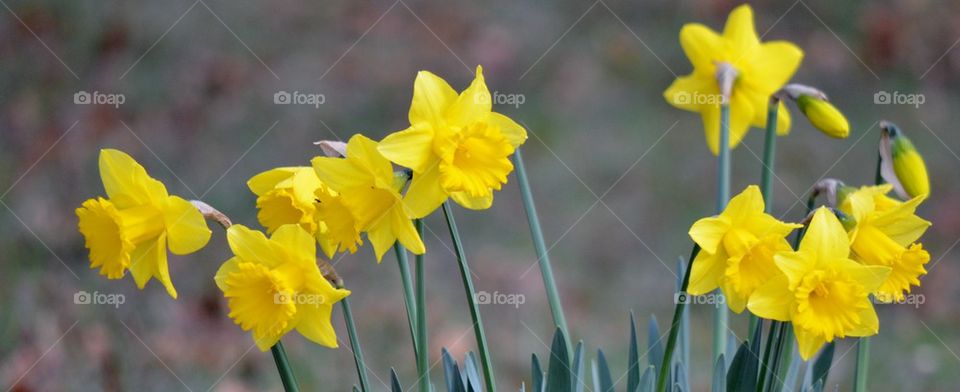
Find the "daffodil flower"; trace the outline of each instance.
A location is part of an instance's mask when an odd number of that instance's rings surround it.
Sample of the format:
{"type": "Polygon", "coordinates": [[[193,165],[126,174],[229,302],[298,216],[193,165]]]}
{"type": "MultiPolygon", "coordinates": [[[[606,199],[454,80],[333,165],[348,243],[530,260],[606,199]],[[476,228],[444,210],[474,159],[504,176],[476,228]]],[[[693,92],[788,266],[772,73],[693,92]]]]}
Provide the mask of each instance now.
{"type": "Polygon", "coordinates": [[[254,342],[261,351],[267,351],[287,333],[295,329],[306,338],[318,344],[332,348],[338,347],[337,337],[330,320],[333,305],[350,294],[349,290],[335,288],[322,274],[316,261],[316,243],[312,235],[298,225],[291,224],[278,227],[269,239],[263,233],[249,229],[241,225],[233,225],[227,229],[227,239],[234,256],[225,262],[216,273],[215,282],[228,300],[229,317],[245,331],[251,331],[254,342]]]}
{"type": "Polygon", "coordinates": [[[258,219],[269,235],[280,226],[288,224],[297,224],[316,237],[324,253],[331,259],[336,252],[355,252],[358,245],[362,244],[356,222],[352,214],[343,204],[338,194],[322,183],[312,167],[281,167],[258,174],[249,180],[247,184],[251,191],[258,196],[256,203],[258,210],[258,219]]]}
{"type": "Polygon", "coordinates": [[[126,153],[112,149],[103,149],[99,157],[99,171],[108,199],[100,197],[86,201],[75,211],[79,219],[78,228],[85,239],[85,246],[90,250],[91,268],[100,268],[100,273],[111,279],[121,279],[129,269],[139,289],[143,289],[150,279],[155,278],[161,282],[170,296],[177,299],[177,292],[171,281],[167,261],[167,247],[174,254],[182,255],[192,253],[206,245],[211,235],[203,216],[191,203],[177,196],[169,195],[164,185],[148,175],[145,169],[126,153]]]}
{"type": "Polygon", "coordinates": [[[425,248],[404,205],[411,196],[402,197],[400,193],[406,182],[406,178],[401,179],[395,176],[391,163],[378,151],[376,142],[358,133],[350,139],[347,145],[347,154],[345,158],[327,157],[317,157],[312,160],[313,167],[321,181],[338,194],[342,203],[352,214],[356,221],[356,227],[367,233],[367,237],[373,245],[378,261],[397,240],[415,254],[424,254],[425,248]]]}
{"type": "Polygon", "coordinates": [[[824,343],[849,336],[858,337],[875,335],[879,330],[879,320],[868,295],[881,285],[890,273],[890,267],[863,265],[850,259],[850,245],[845,230],[833,212],[826,208],[822,207],[815,212],[798,250],[794,252],[781,252],[774,256],[776,265],[782,273],[775,276],[756,290],[748,301],[748,309],[759,317],[792,323],[797,340],[801,357],[806,360],[812,357],[824,343]]]}
{"type": "Polygon", "coordinates": [[[436,209],[449,197],[464,207],[471,209],[486,209],[492,205],[494,191],[501,189],[513,167],[508,157],[528,138],[525,129],[506,116],[492,111],[491,98],[482,73],[482,68],[478,65],[475,78],[469,87],[458,95],[446,81],[428,71],[421,71],[415,80],[413,100],[409,112],[410,127],[387,136],[379,145],[379,151],[392,162],[411,169],[414,173],[405,203],[411,216],[415,218],[424,217],[436,209]]]}
{"type": "MultiPolygon", "coordinates": [[[[781,88],[792,77],[802,60],[803,52],[793,44],[785,41],[760,42],[753,21],[753,13],[750,5],[741,5],[732,11],[721,35],[703,25],[694,23],[684,25],[680,33],[680,44],[694,68],[693,73],[678,78],[664,93],[665,99],[672,105],[680,109],[697,112],[702,116],[708,146],[715,155],[719,150],[719,138],[720,104],[730,104],[730,148],[736,147],[751,126],[766,127],[766,109],[771,96],[781,88]],[[717,80],[717,69],[721,64],[735,69],[736,77],[729,97],[722,96],[717,80]]],[[[789,112],[779,103],[777,131],[782,135],[789,132],[790,124],[789,112]]]]}
{"type": "Polygon", "coordinates": [[[919,243],[915,243],[932,223],[915,215],[916,209],[926,196],[917,196],[904,203],[886,196],[894,187],[889,184],[877,186],[868,186],[845,193],[840,205],[840,210],[854,218],[856,224],[849,232],[854,258],[864,264],[892,267],[892,272],[875,293],[877,299],[883,302],[902,301],[913,286],[920,286],[919,278],[927,272],[923,266],[930,261],[930,255],[919,243]]]}
{"type": "Polygon", "coordinates": [[[698,220],[691,228],[689,233],[692,239],[701,247],[701,251],[693,262],[690,280],[687,292],[692,295],[703,295],[719,287],[723,292],[730,309],[737,313],[743,311],[750,296],[758,287],[779,273],[773,259],[775,253],[792,250],[785,238],[789,233],[800,225],[785,223],[764,212],[764,203],[759,187],[752,185],[730,200],[725,210],[719,215],[698,220]]]}

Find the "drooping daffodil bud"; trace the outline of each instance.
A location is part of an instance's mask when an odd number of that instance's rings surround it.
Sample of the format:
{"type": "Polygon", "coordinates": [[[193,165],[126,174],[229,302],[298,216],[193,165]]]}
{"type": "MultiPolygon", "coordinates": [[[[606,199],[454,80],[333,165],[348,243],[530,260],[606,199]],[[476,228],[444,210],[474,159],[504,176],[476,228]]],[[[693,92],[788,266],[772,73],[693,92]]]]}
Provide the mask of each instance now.
{"type": "Polygon", "coordinates": [[[782,89],[782,94],[794,100],[800,110],[808,119],[813,126],[828,136],[835,138],[841,139],[848,138],[850,131],[849,123],[845,116],[833,105],[829,101],[823,92],[815,88],[809,86],[798,84],[789,84],[782,89]]]}
{"type": "Polygon", "coordinates": [[[917,196],[928,195],[930,191],[930,185],[926,166],[922,157],[911,142],[896,125],[884,120],[881,124],[882,132],[879,150],[881,158],[881,168],[880,173],[883,179],[893,185],[895,191],[902,199],[909,199],[917,196]]]}

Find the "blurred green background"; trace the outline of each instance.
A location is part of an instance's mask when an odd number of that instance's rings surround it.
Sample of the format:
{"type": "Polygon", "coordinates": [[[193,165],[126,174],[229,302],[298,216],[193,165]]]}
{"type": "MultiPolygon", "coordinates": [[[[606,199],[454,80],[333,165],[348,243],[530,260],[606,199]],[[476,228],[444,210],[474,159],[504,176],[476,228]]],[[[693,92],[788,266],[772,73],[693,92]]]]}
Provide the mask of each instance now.
{"type": "MultiPolygon", "coordinates": [[[[642,319],[654,313],[664,329],[671,315],[676,259],[689,251],[688,227],[695,219],[713,213],[714,162],[704,143],[699,116],[670,108],[660,95],[674,78],[691,70],[678,44],[678,31],[685,22],[701,22],[719,30],[736,2],[726,1],[351,1],[167,1],[163,2],[3,0],[0,12],[0,367],[0,386],[19,391],[281,390],[271,357],[253,348],[250,336],[232,324],[211,276],[230,253],[218,227],[209,246],[194,255],[170,257],[171,272],[181,298],[173,302],[155,281],[139,292],[130,278],[109,282],[90,269],[73,211],[83,200],[103,193],[95,163],[99,148],[119,148],[134,156],[173,193],[209,202],[240,223],[257,227],[253,197],[244,184],[251,175],[280,165],[304,165],[319,152],[313,140],[346,138],[359,131],[377,139],[404,126],[416,71],[433,70],[461,90],[470,82],[474,65],[483,64],[491,92],[524,99],[521,105],[495,107],[525,125],[531,133],[524,152],[572,333],[593,353],[601,346],[615,369],[625,370],[629,310],[642,319]],[[125,294],[125,303],[117,307],[73,304],[78,291],[125,294]],[[321,106],[273,104],[278,90],[325,95],[321,106]],[[123,94],[123,105],[75,104],[75,93],[123,94]]],[[[780,141],[774,212],[784,219],[799,220],[808,188],[821,177],[836,177],[855,185],[872,181],[881,118],[898,123],[927,159],[934,192],[919,212],[935,223],[923,240],[932,257],[922,288],[922,306],[880,305],[881,335],[873,341],[872,390],[953,391],[960,380],[957,256],[960,149],[954,110],[960,103],[960,2],[918,0],[849,2],[788,0],[755,2],[757,28],[765,40],[788,39],[805,49],[806,57],[794,80],[822,87],[851,120],[852,136],[838,142],[814,131],[793,107],[794,131],[780,141]],[[875,104],[877,92],[924,95],[923,105],[875,104]]],[[[501,388],[514,391],[529,375],[530,353],[547,354],[553,326],[513,176],[488,212],[457,211],[478,290],[524,295],[524,304],[482,306],[501,388]]],[[[335,262],[349,288],[374,385],[383,390],[392,366],[409,385],[416,378],[395,259],[390,254],[377,266],[369,247],[335,262]]],[[[458,358],[475,346],[457,269],[441,217],[427,219],[429,317],[433,360],[445,346],[458,358]]],[[[343,348],[330,351],[291,334],[284,342],[306,390],[347,390],[356,380],[339,309],[334,314],[343,348]]],[[[693,343],[692,386],[703,391],[709,381],[710,306],[692,309],[693,343]]],[[[753,131],[733,154],[734,191],[759,181],[762,132],[753,131]]],[[[840,343],[830,381],[848,391],[856,355],[849,342],[840,343]]],[[[736,332],[744,336],[746,316],[732,317],[736,332]]]]}

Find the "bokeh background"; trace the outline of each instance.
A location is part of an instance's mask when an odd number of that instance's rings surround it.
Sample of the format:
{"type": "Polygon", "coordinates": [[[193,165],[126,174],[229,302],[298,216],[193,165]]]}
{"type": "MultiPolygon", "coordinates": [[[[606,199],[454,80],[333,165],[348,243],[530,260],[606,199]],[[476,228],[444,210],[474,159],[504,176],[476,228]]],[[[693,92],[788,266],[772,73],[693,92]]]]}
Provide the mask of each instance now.
{"type": "MultiPolygon", "coordinates": [[[[103,193],[96,168],[97,150],[108,146],[130,152],[175,194],[205,200],[241,223],[257,227],[253,197],[244,184],[251,175],[280,165],[303,165],[320,152],[311,141],[346,138],[360,131],[377,138],[404,126],[416,71],[431,70],[463,89],[481,63],[492,91],[524,102],[495,108],[526,125],[531,135],[524,152],[574,339],[583,339],[591,354],[603,347],[614,369],[625,370],[629,311],[642,320],[656,314],[663,329],[671,316],[676,259],[688,251],[687,228],[696,218],[713,213],[714,160],[705,147],[699,116],[670,108],[660,95],[674,77],[691,70],[677,42],[681,24],[694,21],[719,29],[736,1],[425,1],[177,0],[164,2],[3,0],[0,12],[0,328],[0,386],[19,391],[281,390],[272,357],[253,348],[250,336],[231,323],[212,276],[229,254],[219,227],[208,247],[193,255],[171,257],[170,267],[181,298],[172,301],[155,281],[139,292],[130,278],[109,282],[90,269],[73,211],[83,200],[103,193]],[[117,307],[73,304],[78,291],[123,294],[126,302],[117,307]],[[321,106],[273,104],[278,90],[325,95],[321,106]],[[74,93],[123,94],[123,105],[74,104],[74,93]]],[[[957,245],[960,226],[956,112],[960,99],[960,3],[948,1],[785,1],[753,2],[763,39],[790,39],[807,52],[795,81],[821,86],[852,121],[850,139],[834,141],[813,130],[794,109],[793,133],[780,140],[774,211],[784,219],[801,219],[801,203],[813,181],[832,176],[856,185],[872,181],[881,118],[897,122],[927,159],[934,192],[919,212],[935,223],[923,241],[933,256],[921,290],[926,302],[919,306],[879,306],[883,330],[873,343],[872,389],[950,391],[960,382],[957,245]],[[923,94],[923,105],[875,104],[874,93],[923,94]]],[[[530,353],[546,355],[553,329],[514,177],[487,212],[456,211],[479,290],[525,296],[524,304],[482,306],[501,387],[512,391],[528,378],[530,353]]],[[[335,261],[349,288],[374,385],[384,390],[391,367],[411,386],[415,373],[395,259],[389,254],[379,266],[368,248],[335,261]]],[[[427,218],[430,344],[435,359],[443,346],[459,357],[475,346],[456,265],[441,216],[427,218]]],[[[356,381],[349,349],[327,350],[293,335],[284,340],[305,390],[348,390],[356,381]]],[[[693,389],[708,388],[710,306],[693,307],[693,389]]],[[[734,191],[759,180],[762,132],[754,130],[733,154],[734,191]]],[[[855,357],[854,345],[840,343],[830,381],[849,390],[855,357]]],[[[734,330],[744,336],[744,316],[732,318],[734,330]]],[[[333,314],[343,342],[342,314],[333,314]]]]}

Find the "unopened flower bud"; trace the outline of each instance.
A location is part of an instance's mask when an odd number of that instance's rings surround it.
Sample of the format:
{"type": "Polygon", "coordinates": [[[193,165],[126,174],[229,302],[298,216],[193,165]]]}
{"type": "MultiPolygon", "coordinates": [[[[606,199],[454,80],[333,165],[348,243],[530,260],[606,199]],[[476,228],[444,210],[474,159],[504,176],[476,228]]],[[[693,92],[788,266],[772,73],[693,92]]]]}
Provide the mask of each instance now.
{"type": "Polygon", "coordinates": [[[929,178],[924,160],[912,143],[900,130],[897,126],[885,121],[881,123],[882,133],[880,144],[881,166],[881,175],[884,180],[893,185],[896,192],[900,197],[906,199],[929,194],[930,190],[929,178]]]}
{"type": "Polygon", "coordinates": [[[848,122],[844,115],[834,106],[826,100],[810,95],[800,95],[797,99],[797,104],[800,109],[809,120],[813,126],[828,136],[840,139],[848,137],[850,132],[850,127],[848,122]]]}

